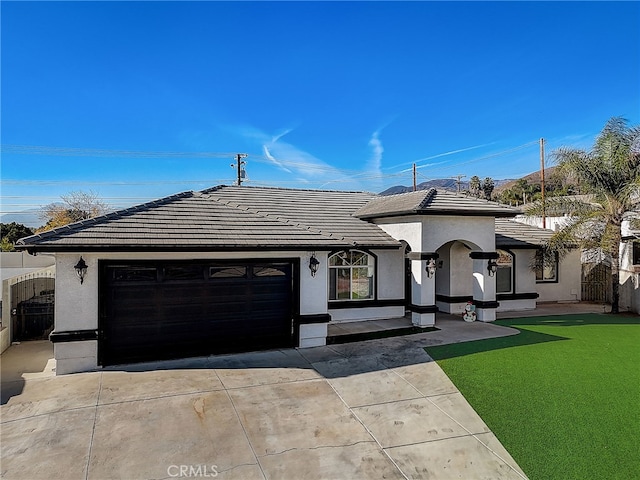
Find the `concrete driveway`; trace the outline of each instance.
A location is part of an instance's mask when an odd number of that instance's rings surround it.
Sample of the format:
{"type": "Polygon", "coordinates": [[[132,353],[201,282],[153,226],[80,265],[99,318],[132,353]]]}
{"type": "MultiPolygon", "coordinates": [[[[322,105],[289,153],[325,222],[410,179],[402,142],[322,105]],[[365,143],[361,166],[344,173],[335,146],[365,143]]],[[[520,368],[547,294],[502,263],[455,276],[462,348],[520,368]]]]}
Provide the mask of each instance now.
{"type": "Polygon", "coordinates": [[[421,348],[427,345],[445,343],[461,336],[467,340],[514,334],[515,330],[478,322],[470,324],[458,320],[438,322],[442,331],[378,340],[301,350],[292,349],[133,365],[80,374],[52,377],[49,342],[32,342],[14,346],[2,355],[1,476],[7,479],[156,479],[181,478],[260,479],[521,479],[527,477],[435,362],[421,348]]]}

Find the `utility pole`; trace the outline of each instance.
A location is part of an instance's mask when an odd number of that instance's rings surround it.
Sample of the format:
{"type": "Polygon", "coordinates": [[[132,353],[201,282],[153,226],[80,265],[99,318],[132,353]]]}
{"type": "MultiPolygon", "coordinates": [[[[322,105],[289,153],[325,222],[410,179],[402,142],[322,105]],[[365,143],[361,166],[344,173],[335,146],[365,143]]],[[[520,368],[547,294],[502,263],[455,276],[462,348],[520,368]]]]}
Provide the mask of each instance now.
{"type": "Polygon", "coordinates": [[[541,173],[541,184],[542,206],[542,228],[546,228],[546,222],[545,199],[545,169],[544,171],[545,163],[545,156],[544,145],[545,143],[544,138],[540,138],[540,151],[541,173]]]}
{"type": "Polygon", "coordinates": [[[466,177],[466,175],[464,175],[460,174],[455,177],[452,177],[456,179],[457,191],[457,193],[460,193],[461,179],[466,177]]]}
{"type": "Polygon", "coordinates": [[[413,191],[415,192],[417,189],[417,184],[416,175],[417,177],[416,169],[416,165],[417,164],[413,163],[413,191]]]}
{"type": "Polygon", "coordinates": [[[248,156],[247,154],[242,154],[238,153],[240,154],[236,154],[236,162],[235,164],[231,164],[231,167],[237,167],[237,186],[241,186],[243,179],[245,175],[245,170],[241,167],[246,164],[246,162],[242,160],[248,156]]]}

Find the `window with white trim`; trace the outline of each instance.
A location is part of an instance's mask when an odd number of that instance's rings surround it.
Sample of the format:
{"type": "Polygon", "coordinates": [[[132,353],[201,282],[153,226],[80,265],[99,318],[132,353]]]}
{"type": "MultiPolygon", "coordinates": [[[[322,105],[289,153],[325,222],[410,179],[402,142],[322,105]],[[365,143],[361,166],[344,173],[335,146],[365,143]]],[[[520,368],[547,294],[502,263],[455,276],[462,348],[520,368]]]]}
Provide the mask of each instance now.
{"type": "Polygon", "coordinates": [[[365,252],[357,250],[351,250],[338,252],[329,257],[329,301],[369,300],[374,298],[375,273],[375,257],[365,252]]]}

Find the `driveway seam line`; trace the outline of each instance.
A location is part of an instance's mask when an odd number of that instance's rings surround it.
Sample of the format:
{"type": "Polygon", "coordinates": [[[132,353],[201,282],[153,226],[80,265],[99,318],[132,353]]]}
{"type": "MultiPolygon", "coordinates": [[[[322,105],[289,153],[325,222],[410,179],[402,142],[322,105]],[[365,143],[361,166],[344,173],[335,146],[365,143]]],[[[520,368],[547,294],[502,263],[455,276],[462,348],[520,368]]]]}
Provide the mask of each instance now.
{"type": "MultiPolygon", "coordinates": [[[[472,436],[488,450],[495,456],[507,465],[518,475],[525,480],[529,479],[525,476],[524,476],[517,470],[510,463],[504,459],[495,451],[491,448],[477,436],[478,434],[472,434],[472,436]]],[[[497,437],[492,431],[483,433],[491,433],[502,446],[508,452],[504,446],[497,437]]],[[[517,466],[517,461],[516,464],[517,466]]]]}
{"type": "Polygon", "coordinates": [[[364,443],[377,443],[373,440],[364,440],[358,441],[350,444],[338,445],[321,445],[310,447],[294,447],[277,452],[272,453],[268,453],[257,458],[262,458],[279,455],[292,451],[301,450],[312,450],[328,448],[341,448],[346,447],[353,446],[364,443]]]}
{"type": "Polygon", "coordinates": [[[67,408],[55,411],[51,411],[23,417],[9,420],[5,420],[0,422],[0,426],[5,425],[16,422],[41,417],[47,415],[51,415],[78,410],[95,408],[95,405],[85,405],[87,406],[73,407],[67,408]]]}
{"type": "MultiPolygon", "coordinates": [[[[483,433],[490,433],[502,444],[492,431],[486,424],[482,418],[469,403],[462,393],[456,387],[456,392],[447,394],[435,395],[431,397],[459,394],[463,398],[481,420],[488,430],[488,432],[473,432],[467,428],[461,423],[429,398],[415,386],[401,375],[401,374],[394,370],[396,374],[412,385],[413,388],[421,394],[424,398],[468,433],[468,435],[462,435],[465,436],[471,436],[484,446],[488,450],[501,461],[520,476],[522,476],[509,462],[504,459],[476,436],[483,433]]],[[[442,371],[446,375],[439,365],[436,364],[442,371]]],[[[460,438],[458,437],[447,437],[450,438],[460,438]]],[[[526,476],[522,478],[526,480],[526,476]]]]}
{"type": "MultiPolygon", "coordinates": [[[[234,387],[226,387],[223,389],[230,391],[240,390],[246,388],[251,388],[267,386],[279,385],[283,385],[297,383],[309,382],[322,380],[326,380],[322,375],[318,378],[300,379],[284,381],[278,381],[266,383],[262,383],[253,385],[249,385],[234,387]]],[[[222,382],[222,379],[219,380],[222,382]]]]}
{"type": "Polygon", "coordinates": [[[350,408],[364,408],[368,407],[381,405],[385,405],[402,401],[417,400],[415,399],[423,398],[423,395],[419,393],[418,396],[410,398],[404,398],[391,400],[375,403],[365,404],[359,405],[355,405],[350,408]]]}
{"type": "Polygon", "coordinates": [[[392,463],[401,474],[406,480],[410,480],[408,476],[404,472],[395,461],[386,451],[379,441],[371,431],[364,423],[360,418],[347,403],[344,399],[331,383],[327,380],[325,380],[344,404],[350,412],[363,427],[379,447],[384,454],[392,463]]]}
{"type": "Polygon", "coordinates": [[[100,372],[98,394],[96,400],[96,404],[94,408],[95,409],[94,414],[93,425],[89,445],[88,457],[87,460],[85,474],[85,480],[89,480],[89,474],[91,459],[94,438],[96,425],[97,421],[97,412],[102,388],[102,384],[103,374],[100,372]]]}
{"type": "MultiPolygon", "coordinates": [[[[228,398],[244,434],[248,444],[254,456],[256,463],[265,479],[267,478],[254,448],[250,440],[246,430],[238,413],[237,409],[229,392],[225,387],[224,391],[228,398]]],[[[213,371],[223,386],[224,384],[214,368],[213,371]]]]}
{"type": "Polygon", "coordinates": [[[192,395],[200,393],[207,393],[225,390],[222,388],[219,389],[201,390],[169,394],[147,397],[136,398],[127,400],[115,401],[110,401],[100,404],[100,406],[115,405],[142,401],[147,400],[153,400],[169,398],[183,396],[192,395]]]}
{"type": "Polygon", "coordinates": [[[439,438],[435,439],[427,440],[412,442],[404,444],[390,445],[383,448],[388,449],[399,448],[417,445],[430,443],[434,443],[447,440],[463,438],[468,437],[475,437],[475,434],[459,434],[461,435],[456,435],[439,438]]]}

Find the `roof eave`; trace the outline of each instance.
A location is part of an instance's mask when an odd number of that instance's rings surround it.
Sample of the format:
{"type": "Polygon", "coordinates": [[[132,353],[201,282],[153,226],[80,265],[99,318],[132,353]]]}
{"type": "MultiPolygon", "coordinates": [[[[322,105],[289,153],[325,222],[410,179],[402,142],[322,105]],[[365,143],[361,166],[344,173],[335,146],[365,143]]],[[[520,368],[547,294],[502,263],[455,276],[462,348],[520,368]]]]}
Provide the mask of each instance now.
{"type": "Polygon", "coordinates": [[[395,250],[401,247],[400,243],[396,244],[352,243],[338,243],[330,245],[310,244],[286,245],[227,245],[221,246],[199,245],[74,245],[16,245],[16,250],[25,250],[29,253],[60,253],[83,252],[100,252],[104,253],[137,252],[172,253],[183,252],[203,252],[218,253],[260,251],[307,251],[311,250],[320,251],[332,251],[338,249],[360,249],[395,250]]]}
{"type": "Polygon", "coordinates": [[[379,218],[410,216],[461,216],[484,217],[507,218],[511,218],[517,216],[519,212],[511,212],[507,211],[503,212],[499,211],[473,211],[449,210],[445,209],[433,210],[426,210],[405,211],[399,212],[387,212],[379,214],[368,214],[356,216],[358,218],[365,220],[371,220],[379,218]]]}

